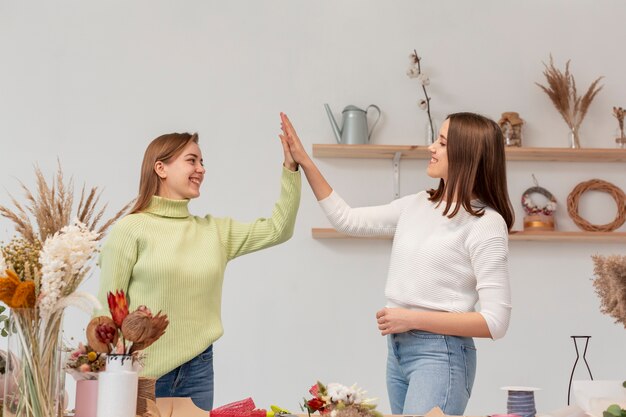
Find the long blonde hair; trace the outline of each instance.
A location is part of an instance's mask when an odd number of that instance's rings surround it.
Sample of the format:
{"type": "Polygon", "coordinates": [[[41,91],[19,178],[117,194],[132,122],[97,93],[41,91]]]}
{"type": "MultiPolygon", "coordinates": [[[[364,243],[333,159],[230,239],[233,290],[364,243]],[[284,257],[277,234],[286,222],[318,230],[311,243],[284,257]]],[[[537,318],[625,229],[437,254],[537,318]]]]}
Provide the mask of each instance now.
{"type": "Polygon", "coordinates": [[[162,135],[153,140],[148,146],[145,151],[141,169],[139,189],[135,204],[130,212],[131,214],[143,211],[149,204],[151,197],[159,193],[160,179],[154,170],[156,162],[160,161],[167,164],[171,159],[176,158],[190,142],[198,143],[198,137],[197,133],[192,134],[188,133],[171,133],[162,135]]]}

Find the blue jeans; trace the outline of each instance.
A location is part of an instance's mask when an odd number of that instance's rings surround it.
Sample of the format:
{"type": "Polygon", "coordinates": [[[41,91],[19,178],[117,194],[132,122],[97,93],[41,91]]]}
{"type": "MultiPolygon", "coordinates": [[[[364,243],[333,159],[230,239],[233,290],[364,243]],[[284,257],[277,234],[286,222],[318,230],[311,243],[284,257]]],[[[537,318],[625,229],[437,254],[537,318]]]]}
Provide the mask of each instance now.
{"type": "Polygon", "coordinates": [[[472,338],[449,336],[420,331],[411,331],[403,333],[388,335],[387,386],[392,414],[401,415],[423,415],[436,406],[440,407],[446,415],[463,415],[472,390],[476,368],[476,349],[472,338]]]}
{"type": "Polygon", "coordinates": [[[156,397],[190,397],[196,406],[206,411],[210,411],[213,405],[214,387],[213,354],[212,344],[203,352],[194,358],[159,378],[156,383],[156,397]]]}

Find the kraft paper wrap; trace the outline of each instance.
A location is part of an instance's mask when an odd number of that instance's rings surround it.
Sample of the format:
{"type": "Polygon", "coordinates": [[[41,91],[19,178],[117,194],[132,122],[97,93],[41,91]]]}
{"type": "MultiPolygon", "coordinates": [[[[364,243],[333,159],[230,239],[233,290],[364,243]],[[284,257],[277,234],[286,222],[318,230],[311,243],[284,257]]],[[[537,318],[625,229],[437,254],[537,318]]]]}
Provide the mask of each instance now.
{"type": "Polygon", "coordinates": [[[160,413],[160,417],[209,417],[209,412],[196,407],[190,398],[177,398],[167,397],[165,398],[157,398],[156,403],[160,413]]]}

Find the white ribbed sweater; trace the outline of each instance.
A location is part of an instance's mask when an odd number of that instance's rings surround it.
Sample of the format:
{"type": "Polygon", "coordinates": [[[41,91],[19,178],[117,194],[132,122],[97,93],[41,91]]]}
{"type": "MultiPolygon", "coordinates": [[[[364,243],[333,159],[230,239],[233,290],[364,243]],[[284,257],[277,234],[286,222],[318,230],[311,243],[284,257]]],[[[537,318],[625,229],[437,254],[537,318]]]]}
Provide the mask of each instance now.
{"type": "Polygon", "coordinates": [[[493,339],[503,337],[508,327],[511,309],[510,290],[508,272],[508,235],[505,220],[494,210],[486,206],[483,217],[472,216],[462,208],[452,219],[442,215],[446,203],[438,205],[429,201],[427,192],[422,192],[396,200],[386,205],[373,207],[351,208],[334,190],[329,197],[319,202],[331,223],[338,231],[355,236],[393,236],[392,252],[385,292],[389,307],[398,307],[449,312],[474,312],[476,303],[480,301],[480,312],[485,319],[493,339]]]}

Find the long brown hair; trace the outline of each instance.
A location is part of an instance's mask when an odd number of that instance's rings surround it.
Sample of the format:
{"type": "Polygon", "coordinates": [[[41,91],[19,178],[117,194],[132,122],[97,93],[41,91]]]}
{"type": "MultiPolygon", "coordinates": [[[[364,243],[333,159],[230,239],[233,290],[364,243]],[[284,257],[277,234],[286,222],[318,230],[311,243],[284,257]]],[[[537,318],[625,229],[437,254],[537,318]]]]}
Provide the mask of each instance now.
{"type": "Polygon", "coordinates": [[[472,215],[481,217],[484,213],[484,208],[472,207],[471,200],[476,198],[499,213],[504,219],[509,230],[513,227],[514,215],[507,189],[505,152],[503,135],[499,126],[492,120],[480,115],[472,113],[456,113],[448,116],[449,126],[447,141],[448,173],[447,182],[441,179],[438,188],[427,190],[430,196],[429,201],[439,202],[445,199],[445,204],[444,214],[451,218],[457,214],[461,206],[472,215]]]}
{"type": "Polygon", "coordinates": [[[135,213],[143,211],[148,205],[152,196],[157,195],[159,190],[160,179],[154,170],[156,162],[160,161],[167,164],[171,159],[176,158],[190,142],[198,143],[198,137],[197,133],[192,134],[188,133],[171,133],[162,135],[153,140],[146,149],[141,168],[139,191],[135,204],[130,213],[135,213]]]}

